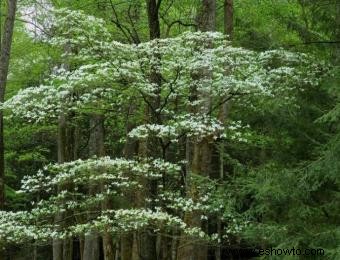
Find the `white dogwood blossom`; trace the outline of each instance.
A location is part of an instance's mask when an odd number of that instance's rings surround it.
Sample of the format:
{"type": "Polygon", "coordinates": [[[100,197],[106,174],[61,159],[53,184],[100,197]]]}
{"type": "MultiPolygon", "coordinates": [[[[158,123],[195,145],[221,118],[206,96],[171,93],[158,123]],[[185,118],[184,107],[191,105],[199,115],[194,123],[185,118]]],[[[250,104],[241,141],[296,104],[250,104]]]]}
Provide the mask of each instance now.
{"type": "Polygon", "coordinates": [[[129,180],[141,176],[151,178],[161,178],[165,174],[173,175],[179,172],[181,168],[179,165],[164,161],[160,159],[152,159],[144,158],[140,161],[133,160],[129,160],[122,158],[112,159],[108,157],[104,157],[100,158],[97,158],[85,160],[78,160],[61,164],[52,164],[45,167],[43,171],[39,171],[36,175],[23,177],[22,186],[20,192],[25,193],[29,193],[43,191],[52,191],[54,187],[71,183],[76,186],[91,183],[91,185],[108,182],[110,187],[129,186],[129,180]]]}
{"type": "Polygon", "coordinates": [[[189,101],[188,97],[192,88],[201,93],[207,93],[219,103],[225,98],[233,96],[242,103],[242,96],[253,95],[259,95],[265,98],[293,98],[292,92],[296,87],[312,85],[319,83],[316,76],[320,70],[319,66],[311,62],[311,58],[303,54],[294,53],[283,50],[261,52],[259,53],[241,48],[232,47],[225,39],[223,34],[216,32],[207,32],[185,33],[175,38],[157,39],[137,45],[121,43],[114,41],[103,20],[85,14],[81,12],[63,9],[55,11],[54,23],[51,29],[55,35],[46,41],[59,49],[63,52],[64,64],[71,63],[76,64],[71,68],[57,67],[43,85],[22,90],[3,104],[2,108],[9,111],[10,116],[20,117],[30,122],[34,122],[56,118],[62,113],[75,112],[87,107],[95,108],[99,106],[104,109],[114,102],[124,103],[126,94],[137,99],[146,99],[155,95],[155,91],[160,93],[162,103],[160,108],[156,108],[160,114],[175,101],[180,99],[189,106],[196,105],[203,101],[199,99],[189,101]],[[150,81],[150,75],[156,72],[161,75],[161,86],[150,81]],[[209,77],[203,76],[202,71],[209,72],[209,77]]]}

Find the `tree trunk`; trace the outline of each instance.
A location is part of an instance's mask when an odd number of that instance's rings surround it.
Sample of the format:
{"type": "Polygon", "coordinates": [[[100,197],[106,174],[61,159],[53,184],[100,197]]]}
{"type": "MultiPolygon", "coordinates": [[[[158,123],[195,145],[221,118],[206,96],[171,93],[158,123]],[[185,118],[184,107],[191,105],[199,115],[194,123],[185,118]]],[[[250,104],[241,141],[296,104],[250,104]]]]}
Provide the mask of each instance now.
{"type": "Polygon", "coordinates": [[[159,13],[159,8],[160,0],[147,0],[147,8],[148,18],[149,30],[150,40],[158,38],[160,38],[160,32],[159,13]]]}
{"type": "MultiPolygon", "coordinates": [[[[234,26],[233,21],[233,0],[225,0],[224,5],[224,30],[225,34],[229,36],[229,40],[233,40],[233,30],[234,26]]],[[[225,173],[224,170],[224,161],[225,145],[224,140],[221,140],[219,147],[219,177],[220,181],[223,181],[225,173]]],[[[229,114],[231,104],[229,102],[224,104],[220,107],[219,116],[218,114],[219,120],[224,124],[229,114]]],[[[219,217],[217,220],[217,232],[221,241],[222,241],[222,234],[223,224],[219,217]]],[[[222,249],[220,246],[215,249],[215,256],[216,260],[222,260],[222,249]]],[[[226,71],[224,72],[227,74],[230,72],[226,71]]]]}
{"type": "MultiPolygon", "coordinates": [[[[105,154],[104,147],[104,120],[103,116],[99,115],[91,115],[90,122],[90,128],[91,130],[89,144],[89,157],[96,156],[102,156],[105,154]]],[[[91,230],[88,234],[85,235],[84,250],[84,260],[99,260],[100,256],[100,246],[99,236],[96,231],[91,230]]],[[[91,194],[95,193],[98,187],[92,187],[91,185],[89,192],[91,194]]],[[[104,250],[107,246],[103,246],[104,250]]],[[[92,216],[87,216],[90,218],[92,216]]]]}
{"type": "MultiPolygon", "coordinates": [[[[58,121],[58,163],[62,163],[65,162],[66,152],[66,144],[67,140],[66,135],[66,122],[65,115],[60,115],[58,121]]],[[[60,239],[53,239],[53,260],[63,260],[63,241],[60,239]]],[[[62,225],[63,216],[62,213],[57,213],[54,219],[54,222],[60,224],[58,225],[62,225]]],[[[58,189],[60,188],[59,186],[58,189]]]]}
{"type": "MultiPolygon", "coordinates": [[[[138,251],[133,252],[133,259],[147,260],[150,259],[157,259],[157,249],[156,247],[157,237],[153,230],[147,227],[144,230],[138,231],[133,242],[134,242],[133,249],[138,251]]],[[[157,185],[154,181],[146,179],[142,179],[141,182],[144,187],[144,192],[136,191],[136,206],[139,207],[149,208],[153,209],[153,205],[144,201],[144,197],[148,198],[156,196],[157,190],[157,185]]],[[[149,137],[147,140],[140,142],[139,147],[139,153],[138,151],[140,157],[150,157],[155,154],[153,151],[157,145],[149,137]]],[[[149,109],[146,109],[145,115],[146,119],[150,116],[149,109]]]]}
{"type": "MultiPolygon", "coordinates": [[[[105,155],[104,138],[104,116],[95,114],[91,115],[90,122],[90,128],[91,130],[89,144],[89,155],[90,157],[94,156],[101,157],[105,155]]],[[[84,260],[94,260],[100,258],[100,241],[99,236],[96,231],[91,231],[85,236],[84,247],[84,260]]],[[[102,243],[103,255],[105,260],[114,260],[115,255],[115,251],[111,234],[107,233],[103,233],[102,243]]],[[[102,204],[101,207],[102,210],[106,210],[111,208],[110,201],[106,199],[102,204]]],[[[95,193],[95,190],[99,187],[91,187],[89,193],[95,193]]],[[[100,188],[103,189],[103,187],[100,188]]]]}
{"type": "MultiPolygon", "coordinates": [[[[340,38],[340,4],[338,3],[336,3],[335,10],[336,10],[335,21],[334,34],[334,38],[335,40],[339,40],[340,38]]],[[[333,53],[333,59],[335,64],[338,65],[340,64],[340,44],[335,44],[334,50],[333,53]]]]}
{"type": "Polygon", "coordinates": [[[85,245],[85,240],[84,236],[83,236],[79,238],[79,244],[80,256],[80,260],[84,260],[84,253],[85,249],[84,251],[85,245]]]}
{"type": "Polygon", "coordinates": [[[126,234],[121,237],[121,248],[120,246],[121,258],[123,260],[130,260],[134,258],[132,258],[133,248],[133,234],[126,234]]]}
{"type": "MultiPolygon", "coordinates": [[[[138,238],[133,242],[138,244],[132,247],[138,249],[139,257],[142,260],[146,260],[157,259],[157,236],[152,229],[147,228],[139,232],[136,237],[138,238]]],[[[148,106],[145,111],[145,119],[157,124],[161,122],[156,110],[160,105],[161,76],[155,69],[150,76],[150,81],[158,86],[157,90],[155,92],[155,98],[152,98],[151,103],[153,107],[148,106]]],[[[160,38],[159,10],[161,1],[151,0],[147,0],[147,10],[150,40],[160,38]]],[[[140,142],[139,155],[143,157],[159,157],[157,146],[158,140],[149,137],[146,141],[140,142]]],[[[156,181],[145,180],[144,183],[145,189],[147,194],[144,194],[143,197],[155,197],[157,193],[157,185],[156,181]]],[[[153,209],[155,205],[139,205],[142,206],[146,206],[153,209]]],[[[160,59],[160,57],[154,57],[160,59]]],[[[139,200],[142,201],[141,197],[139,200]]]]}
{"type": "MultiPolygon", "coordinates": [[[[187,140],[186,150],[186,156],[188,160],[187,173],[187,192],[188,196],[194,198],[197,196],[195,187],[190,184],[190,178],[192,173],[201,175],[206,177],[210,176],[211,166],[212,145],[210,140],[204,137],[203,140],[192,144],[193,148],[190,147],[190,140],[187,140]]],[[[216,23],[216,0],[202,0],[200,9],[197,17],[198,29],[203,32],[210,31],[215,31],[216,23]]],[[[208,247],[182,238],[180,244],[178,252],[178,259],[182,260],[205,260],[208,256],[208,247]]],[[[193,109],[193,113],[207,114],[211,107],[212,100],[209,92],[204,92],[194,93],[198,91],[193,87],[191,95],[194,100],[198,98],[204,101],[201,106],[193,109]]],[[[200,227],[204,230],[207,227],[203,227],[199,212],[194,212],[192,213],[187,213],[184,220],[190,227],[200,227]]],[[[201,71],[200,75],[194,75],[193,77],[200,79],[212,77],[210,71],[201,71]]]]}
{"type": "MultiPolygon", "coordinates": [[[[70,161],[76,159],[77,153],[76,149],[77,145],[77,141],[75,138],[76,128],[70,125],[68,121],[70,119],[68,115],[60,114],[58,121],[58,163],[62,163],[70,161]]],[[[68,238],[64,240],[56,239],[53,240],[53,260],[71,260],[73,253],[73,238],[68,238]]],[[[65,214],[59,213],[55,217],[55,223],[58,223],[61,227],[65,224],[63,220],[65,218],[65,214]]],[[[67,188],[68,187],[59,187],[60,190],[67,188]]]]}
{"type": "Polygon", "coordinates": [[[94,231],[89,231],[89,233],[85,235],[84,248],[83,259],[86,260],[99,260],[100,255],[99,246],[99,238],[98,234],[94,231]]]}
{"type": "Polygon", "coordinates": [[[68,238],[63,240],[63,260],[72,260],[73,256],[73,240],[72,238],[68,238]]]}
{"type": "Polygon", "coordinates": [[[232,40],[233,38],[233,0],[225,0],[224,5],[224,30],[225,34],[229,36],[229,40],[232,40]]]}
{"type": "MultiPolygon", "coordinates": [[[[103,236],[103,246],[104,260],[115,260],[115,255],[117,250],[116,249],[114,246],[113,242],[112,235],[108,233],[104,233],[103,236]]],[[[103,208],[105,209],[109,208],[107,207],[103,208]]]]}
{"type": "Polygon", "coordinates": [[[198,21],[198,29],[203,32],[210,31],[215,31],[216,27],[216,0],[201,0],[201,7],[199,11],[197,19],[198,21]]]}
{"type": "MultiPolygon", "coordinates": [[[[132,102],[126,113],[127,114],[126,123],[126,142],[123,149],[123,154],[124,158],[131,159],[138,153],[138,147],[137,142],[128,136],[128,133],[136,126],[130,122],[129,117],[131,115],[135,112],[135,106],[132,102]]],[[[134,260],[138,259],[138,254],[136,246],[136,242],[134,248],[134,241],[135,233],[129,233],[121,236],[120,247],[120,252],[121,260],[134,260]]],[[[126,194],[129,205],[133,205],[137,202],[134,198],[134,191],[127,191],[126,194]]]]}
{"type": "MultiPolygon", "coordinates": [[[[1,45],[0,56],[0,102],[3,103],[5,99],[6,88],[10,57],[11,49],[13,38],[14,25],[16,10],[17,0],[7,0],[7,14],[3,28],[3,32],[0,36],[1,45]]],[[[4,209],[5,203],[5,172],[4,149],[4,139],[3,112],[1,109],[0,114],[0,210],[4,209]]]]}

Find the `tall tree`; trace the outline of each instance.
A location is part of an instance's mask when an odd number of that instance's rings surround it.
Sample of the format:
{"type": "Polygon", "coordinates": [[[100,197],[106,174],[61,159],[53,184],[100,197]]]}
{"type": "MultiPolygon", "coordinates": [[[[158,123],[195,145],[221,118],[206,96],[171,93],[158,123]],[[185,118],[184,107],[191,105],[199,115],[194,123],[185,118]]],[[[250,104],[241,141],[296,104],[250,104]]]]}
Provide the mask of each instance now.
{"type": "MultiPolygon", "coordinates": [[[[335,19],[334,36],[335,40],[338,41],[340,40],[340,4],[338,3],[337,2],[335,8],[336,12],[335,19]]],[[[333,53],[334,60],[337,65],[340,64],[340,44],[339,41],[337,45],[336,43],[334,54],[333,53]]]]}
{"type": "Polygon", "coordinates": [[[233,0],[225,0],[224,5],[224,33],[228,35],[230,40],[232,40],[233,36],[233,26],[234,28],[233,19],[233,0]]]}
{"type": "MultiPolygon", "coordinates": [[[[10,57],[13,35],[15,18],[17,2],[16,0],[7,0],[7,15],[5,20],[3,32],[1,36],[0,66],[0,102],[3,103],[5,98],[6,87],[8,74],[10,57]]],[[[0,209],[3,209],[5,204],[5,185],[4,181],[5,175],[4,149],[4,138],[3,113],[4,112],[0,111],[0,209]]]]}
{"type": "MultiPolygon", "coordinates": [[[[155,84],[156,87],[154,93],[155,95],[148,102],[145,109],[145,116],[144,120],[152,122],[156,124],[159,123],[160,118],[156,111],[160,106],[161,76],[155,67],[152,67],[149,79],[150,83],[155,84]]],[[[157,235],[150,229],[146,229],[139,234],[139,256],[141,260],[153,259],[157,259],[157,235]]],[[[147,11],[149,34],[150,40],[160,38],[160,30],[159,13],[161,2],[161,0],[147,0],[147,11]]],[[[139,154],[142,157],[153,157],[155,158],[159,157],[157,145],[159,141],[153,138],[148,138],[148,139],[140,143],[139,154]]],[[[156,181],[150,180],[145,180],[145,185],[147,196],[155,197],[157,193],[157,185],[156,181]]],[[[156,52],[154,52],[156,64],[160,62],[156,52]]],[[[153,204],[149,206],[153,209],[153,204]]]]}
{"type": "Polygon", "coordinates": [[[147,0],[147,6],[148,22],[149,30],[150,40],[158,38],[160,38],[160,28],[159,15],[159,11],[161,3],[161,0],[147,0]]]}
{"type": "MultiPolygon", "coordinates": [[[[225,0],[224,5],[224,33],[229,37],[227,38],[231,41],[233,38],[234,23],[233,18],[233,0],[225,0]]],[[[219,148],[216,152],[219,156],[218,163],[219,167],[219,171],[218,178],[223,183],[225,172],[224,158],[225,154],[225,141],[221,140],[219,144],[218,143],[219,148]]],[[[231,106],[230,101],[221,105],[218,116],[220,121],[225,124],[227,118],[230,111],[231,106]]],[[[216,228],[221,240],[223,226],[222,221],[219,219],[216,220],[217,226],[216,228]]],[[[216,260],[222,260],[222,249],[220,246],[215,248],[215,254],[216,260]]],[[[226,76],[230,71],[225,71],[226,76]]],[[[228,97],[223,97],[226,98],[228,97]]]]}
{"type": "MultiPolygon", "coordinates": [[[[187,142],[186,149],[188,165],[187,168],[187,182],[191,177],[191,173],[207,177],[210,175],[211,167],[211,161],[212,149],[211,140],[208,138],[204,138],[198,142],[187,142]],[[192,147],[189,143],[193,143],[192,147]]],[[[211,31],[215,31],[216,25],[216,0],[202,0],[200,9],[197,18],[198,29],[204,32],[211,31]]],[[[185,240],[180,247],[178,255],[179,259],[185,259],[200,260],[207,259],[207,247],[189,242],[188,244],[185,240]]],[[[205,115],[209,114],[211,108],[212,102],[210,95],[210,93],[197,91],[197,87],[194,86],[191,91],[192,102],[198,97],[204,102],[198,107],[194,107],[192,112],[205,115]]],[[[198,213],[190,213],[185,217],[187,223],[191,226],[201,227],[203,225],[198,213]]],[[[202,70],[192,76],[195,81],[202,79],[208,79],[212,76],[209,70],[202,70]]],[[[190,183],[187,188],[187,192],[191,197],[195,197],[196,190],[190,183]]]]}
{"type": "MultiPolygon", "coordinates": [[[[70,118],[64,114],[59,115],[58,126],[58,163],[62,164],[63,163],[74,160],[78,157],[76,150],[77,144],[76,146],[77,141],[75,137],[75,133],[76,131],[75,127],[70,124],[70,118]]],[[[59,239],[55,239],[53,242],[53,260],[68,260],[72,259],[72,245],[73,243],[71,239],[67,239],[63,240],[59,239]]],[[[55,222],[61,225],[65,224],[64,217],[65,219],[65,214],[61,213],[57,213],[55,217],[55,222]]],[[[60,191],[68,187],[59,187],[60,191]]]]}
{"type": "MultiPolygon", "coordinates": [[[[57,138],[58,156],[58,163],[60,164],[74,160],[78,158],[77,149],[77,142],[78,142],[76,134],[77,131],[75,125],[72,124],[72,114],[62,111],[58,118],[58,134],[57,138]]],[[[53,260],[71,260],[73,252],[73,243],[71,239],[53,239],[53,260]]],[[[65,224],[64,218],[66,217],[64,213],[58,212],[55,217],[55,223],[61,225],[65,224]]],[[[65,44],[64,49],[65,53],[71,53],[71,49],[69,44],[65,44]]],[[[69,62],[66,61],[63,65],[64,70],[70,70],[69,62]]],[[[64,186],[59,186],[58,189],[62,190],[68,187],[64,186]]]]}
{"type": "MultiPolygon", "coordinates": [[[[91,130],[89,142],[89,156],[104,156],[105,152],[104,151],[104,123],[103,116],[99,115],[91,115],[90,122],[90,128],[91,130]]],[[[91,230],[85,237],[84,252],[84,260],[98,260],[100,257],[100,249],[99,244],[100,246],[99,236],[96,231],[91,230]]],[[[90,195],[94,194],[98,187],[94,186],[91,186],[89,191],[90,195]]],[[[92,216],[89,216],[90,220],[92,216]]]]}

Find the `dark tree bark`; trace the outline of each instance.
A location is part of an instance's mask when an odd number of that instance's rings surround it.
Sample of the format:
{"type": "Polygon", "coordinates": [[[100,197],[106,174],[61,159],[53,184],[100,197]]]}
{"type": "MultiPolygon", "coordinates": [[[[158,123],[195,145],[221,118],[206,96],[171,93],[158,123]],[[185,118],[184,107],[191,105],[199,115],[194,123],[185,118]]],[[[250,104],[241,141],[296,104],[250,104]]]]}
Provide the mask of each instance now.
{"type": "MultiPolygon", "coordinates": [[[[17,1],[15,0],[7,0],[7,15],[4,24],[3,31],[1,37],[0,64],[0,102],[3,103],[5,99],[5,95],[7,82],[11,49],[13,39],[13,35],[15,18],[17,1]]],[[[5,205],[5,172],[4,149],[5,151],[4,142],[4,136],[3,113],[4,112],[0,111],[0,209],[3,209],[5,205]]]]}
{"type": "Polygon", "coordinates": [[[198,29],[203,32],[210,31],[215,31],[216,25],[216,0],[201,0],[201,7],[198,14],[197,18],[198,24],[198,29]]]}
{"type": "MultiPolygon", "coordinates": [[[[89,144],[89,157],[96,156],[102,156],[105,154],[104,147],[104,121],[103,116],[99,115],[91,115],[90,122],[90,128],[91,130],[89,144]]],[[[96,231],[91,231],[85,236],[84,249],[84,260],[99,260],[100,256],[100,245],[99,236],[96,231]]],[[[91,194],[95,193],[98,187],[90,187],[89,193],[91,194]]],[[[87,216],[90,218],[92,216],[87,216]]]]}
{"type": "Polygon", "coordinates": [[[97,233],[93,231],[89,231],[91,232],[85,235],[84,248],[83,259],[86,260],[99,260],[100,255],[99,242],[99,237],[97,233]]]}
{"type": "MultiPolygon", "coordinates": [[[[101,249],[103,253],[104,260],[114,260],[115,256],[115,251],[113,243],[112,237],[109,233],[104,233],[102,239],[102,249],[100,245],[100,238],[96,231],[91,231],[85,236],[83,258],[85,260],[93,260],[100,259],[101,249]]],[[[101,157],[105,155],[104,138],[105,138],[104,131],[104,116],[99,114],[93,114],[90,118],[90,128],[91,130],[89,144],[89,155],[90,157],[94,156],[101,157]]],[[[102,203],[101,208],[102,210],[106,210],[111,208],[111,202],[107,199],[102,203]]],[[[91,194],[96,192],[97,189],[102,189],[102,187],[90,187],[89,193],[91,194]]],[[[87,216],[90,218],[92,216],[87,216]]]]}
{"type": "MultiPolygon", "coordinates": [[[[186,156],[188,161],[187,172],[187,192],[188,196],[193,198],[197,196],[195,188],[188,182],[192,172],[203,176],[210,176],[212,155],[213,148],[212,147],[212,141],[207,138],[203,138],[203,140],[199,142],[191,142],[187,139],[186,151],[187,149],[186,156]]],[[[203,32],[210,31],[215,31],[216,23],[216,0],[202,0],[197,19],[198,29],[203,32]]],[[[182,238],[181,241],[178,253],[178,259],[182,260],[205,260],[208,256],[208,247],[201,244],[195,244],[194,242],[188,241],[182,238]]],[[[211,105],[212,101],[209,93],[199,93],[194,86],[191,91],[191,102],[198,98],[204,101],[201,106],[194,108],[192,112],[202,114],[208,114],[211,109],[211,105]]],[[[201,220],[199,212],[195,212],[186,214],[185,219],[186,223],[190,226],[206,229],[201,220]]],[[[197,74],[193,75],[193,78],[198,79],[209,78],[212,74],[208,71],[201,71],[197,74]]]]}
{"type": "MultiPolygon", "coordinates": [[[[75,134],[76,129],[70,125],[68,116],[61,114],[58,120],[58,163],[62,163],[76,159],[77,154],[75,150],[76,145],[75,134]]],[[[57,239],[53,239],[53,260],[71,260],[73,253],[73,243],[72,239],[67,239],[63,240],[57,239]]],[[[65,218],[65,214],[59,213],[55,217],[55,223],[57,223],[61,226],[65,224],[63,220],[65,218]]],[[[59,187],[60,191],[61,190],[67,187],[59,187]]]]}
{"type": "MultiPolygon", "coordinates": [[[[336,12],[335,19],[334,36],[335,41],[336,40],[340,40],[340,4],[338,3],[337,2],[335,8],[336,12]]],[[[339,65],[340,63],[340,45],[339,43],[335,45],[333,54],[333,58],[336,65],[339,65]]]]}
{"type": "MultiPolygon", "coordinates": [[[[93,115],[91,120],[91,124],[94,130],[91,136],[90,143],[90,153],[96,156],[100,157],[105,156],[105,148],[104,144],[105,138],[105,134],[104,121],[105,119],[103,115],[93,115]]],[[[113,242],[112,235],[108,233],[104,233],[102,238],[102,242],[103,250],[104,260],[115,260],[115,250],[113,242]]],[[[101,206],[103,210],[107,210],[112,208],[110,199],[105,199],[101,206]]],[[[103,190],[103,187],[100,188],[103,190]]]]}
{"type": "MultiPolygon", "coordinates": [[[[134,114],[136,107],[136,103],[135,105],[132,100],[130,105],[126,112],[126,142],[123,149],[123,154],[124,158],[131,159],[138,153],[138,146],[137,142],[128,136],[128,134],[135,126],[135,124],[132,124],[129,119],[130,115],[134,114]]],[[[134,243],[135,234],[131,232],[132,233],[122,235],[120,241],[120,254],[121,260],[138,260],[138,251],[136,247],[137,243],[134,243]]],[[[125,195],[127,196],[129,205],[133,205],[136,203],[136,199],[134,198],[135,192],[129,192],[125,195]]]]}
{"type": "Polygon", "coordinates": [[[149,30],[150,40],[158,38],[160,38],[160,29],[159,14],[159,10],[161,2],[161,0],[147,0],[147,8],[148,18],[149,30]]]}
{"type": "Polygon", "coordinates": [[[224,5],[224,31],[226,35],[228,35],[230,40],[234,39],[233,38],[233,0],[225,0],[224,5]]]}
{"type": "MultiPolygon", "coordinates": [[[[234,28],[233,15],[233,0],[225,0],[224,5],[224,33],[229,36],[229,40],[233,41],[233,32],[234,28]]],[[[219,159],[218,166],[219,164],[219,169],[217,178],[223,181],[225,173],[224,168],[224,162],[225,144],[223,140],[218,144],[220,150],[215,152],[219,154],[219,159]]],[[[221,122],[224,123],[228,116],[231,106],[230,100],[229,102],[223,104],[220,108],[218,117],[221,122]]],[[[223,224],[221,219],[215,220],[217,224],[216,228],[221,240],[222,240],[222,234],[223,224]]],[[[215,256],[216,260],[222,260],[222,248],[218,246],[215,250],[215,256]]],[[[228,71],[225,71],[225,75],[229,73],[228,71]]],[[[221,97],[224,99],[225,97],[221,97]]]]}
{"type": "MultiPolygon", "coordinates": [[[[138,244],[132,247],[138,250],[140,260],[157,259],[157,236],[152,229],[147,228],[139,232],[136,237],[138,238],[133,242],[138,244]]],[[[149,100],[152,107],[148,105],[145,110],[145,119],[154,123],[161,123],[159,115],[156,110],[160,105],[161,77],[156,70],[152,71],[151,70],[150,81],[158,86],[157,90],[155,92],[155,97],[149,100]]],[[[161,4],[161,0],[146,0],[148,21],[150,40],[160,38],[159,8],[161,4]]],[[[158,142],[155,138],[148,138],[146,141],[140,142],[139,149],[139,155],[142,157],[159,157],[158,142]]],[[[157,193],[157,185],[156,181],[144,180],[145,194],[137,194],[137,196],[143,197],[155,197],[157,193]]],[[[138,206],[146,206],[152,209],[155,205],[144,205],[143,199],[139,197],[140,205],[138,206]]],[[[160,57],[155,57],[155,59],[160,59],[160,57]]]]}
{"type": "MultiPolygon", "coordinates": [[[[59,116],[58,121],[58,134],[57,138],[58,150],[58,162],[60,164],[74,160],[78,158],[78,128],[73,124],[71,122],[74,116],[74,115],[66,112],[62,112],[59,116]]],[[[73,238],[67,238],[63,240],[57,239],[53,239],[53,260],[72,260],[73,252],[73,238]]],[[[55,217],[55,222],[61,226],[66,224],[64,220],[67,215],[62,213],[58,213],[55,217]]],[[[69,44],[64,47],[65,52],[71,52],[69,44]]],[[[67,185],[57,187],[61,190],[67,189],[69,185],[65,184],[67,185]]],[[[62,64],[66,70],[69,70],[69,63],[62,64]]]]}

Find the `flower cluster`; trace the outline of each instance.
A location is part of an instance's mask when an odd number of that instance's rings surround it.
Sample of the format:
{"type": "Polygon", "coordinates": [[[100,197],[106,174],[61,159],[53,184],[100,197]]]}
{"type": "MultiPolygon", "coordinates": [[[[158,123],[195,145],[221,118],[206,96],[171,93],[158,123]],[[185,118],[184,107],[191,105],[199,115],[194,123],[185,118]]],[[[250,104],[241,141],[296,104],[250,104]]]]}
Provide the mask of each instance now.
{"type": "Polygon", "coordinates": [[[23,177],[22,186],[20,192],[28,193],[43,192],[41,191],[52,192],[54,188],[72,183],[75,190],[77,186],[92,184],[93,185],[107,183],[111,188],[124,187],[134,184],[130,182],[137,177],[160,178],[165,174],[169,175],[173,175],[179,172],[181,168],[179,165],[164,161],[160,159],[143,158],[141,161],[133,160],[129,160],[122,158],[111,159],[110,157],[102,157],[85,160],[78,160],[61,164],[52,164],[45,167],[43,171],[39,171],[36,175],[23,177]]]}
{"type": "Polygon", "coordinates": [[[187,115],[178,116],[173,119],[168,121],[168,124],[159,125],[153,124],[147,124],[141,125],[133,129],[129,134],[130,137],[141,139],[147,138],[150,136],[154,136],[170,140],[176,142],[179,137],[185,136],[194,138],[198,140],[211,136],[216,139],[221,135],[224,129],[223,124],[216,119],[208,116],[203,116],[192,114],[185,114],[187,115]]]}
{"type": "MultiPolygon", "coordinates": [[[[322,68],[311,61],[309,56],[281,50],[258,53],[241,48],[232,47],[223,34],[215,32],[188,32],[174,38],[164,39],[157,39],[137,45],[125,44],[113,40],[104,20],[76,11],[62,9],[54,10],[55,16],[51,28],[54,36],[46,41],[62,51],[63,67],[57,66],[44,85],[22,90],[3,104],[1,108],[10,111],[11,116],[20,117],[31,122],[35,122],[58,117],[62,113],[82,111],[83,107],[105,109],[117,103],[124,104],[127,96],[145,100],[158,94],[161,100],[160,107],[153,107],[160,113],[171,109],[174,101],[187,105],[183,109],[187,111],[203,102],[203,96],[208,95],[212,98],[213,104],[223,103],[224,98],[235,97],[236,101],[244,102],[242,97],[251,95],[266,98],[275,98],[286,101],[293,99],[296,87],[318,84],[317,76],[322,68]],[[161,79],[158,85],[151,80],[153,73],[159,74],[161,79]],[[193,100],[189,98],[193,91],[203,94],[193,100]]],[[[154,129],[163,136],[175,130],[169,125],[168,129],[154,129]]]]}

